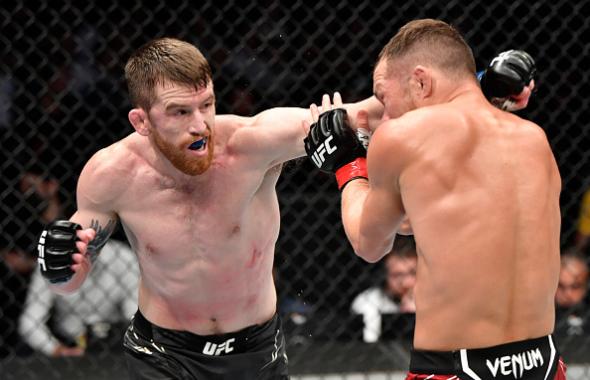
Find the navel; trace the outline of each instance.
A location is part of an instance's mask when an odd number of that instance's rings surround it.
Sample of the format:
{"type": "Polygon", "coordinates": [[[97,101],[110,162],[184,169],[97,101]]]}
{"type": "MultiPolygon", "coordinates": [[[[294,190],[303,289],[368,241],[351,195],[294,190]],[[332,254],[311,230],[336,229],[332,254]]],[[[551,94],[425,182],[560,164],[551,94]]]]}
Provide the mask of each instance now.
{"type": "Polygon", "coordinates": [[[241,230],[241,229],[240,225],[235,225],[232,229],[230,235],[231,236],[238,234],[241,230]]]}
{"type": "Polygon", "coordinates": [[[152,244],[148,243],[145,246],[145,251],[148,256],[152,256],[156,253],[156,249],[155,248],[152,244]]]}

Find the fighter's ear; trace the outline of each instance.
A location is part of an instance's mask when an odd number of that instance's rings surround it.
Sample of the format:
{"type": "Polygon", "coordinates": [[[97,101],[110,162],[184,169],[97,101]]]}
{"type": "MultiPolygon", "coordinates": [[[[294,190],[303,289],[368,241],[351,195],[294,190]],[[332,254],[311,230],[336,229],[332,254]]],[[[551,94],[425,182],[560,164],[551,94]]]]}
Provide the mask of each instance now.
{"type": "Polygon", "coordinates": [[[130,110],[128,114],[128,118],[130,122],[134,128],[140,135],[144,136],[148,136],[150,132],[148,124],[149,122],[147,116],[147,114],[143,108],[135,108],[130,110]]]}
{"type": "Polygon", "coordinates": [[[433,88],[433,79],[430,70],[423,66],[419,65],[413,69],[411,76],[411,88],[417,98],[423,100],[431,96],[433,88]]]}

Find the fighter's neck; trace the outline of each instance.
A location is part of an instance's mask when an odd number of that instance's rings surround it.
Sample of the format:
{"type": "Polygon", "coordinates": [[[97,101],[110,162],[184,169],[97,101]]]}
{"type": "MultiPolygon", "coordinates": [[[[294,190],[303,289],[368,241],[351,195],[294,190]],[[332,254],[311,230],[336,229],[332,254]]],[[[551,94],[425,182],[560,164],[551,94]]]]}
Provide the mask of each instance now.
{"type": "Polygon", "coordinates": [[[454,88],[449,90],[444,96],[445,102],[451,102],[457,99],[474,96],[478,91],[481,92],[477,84],[469,82],[465,82],[465,83],[458,86],[454,88]]]}

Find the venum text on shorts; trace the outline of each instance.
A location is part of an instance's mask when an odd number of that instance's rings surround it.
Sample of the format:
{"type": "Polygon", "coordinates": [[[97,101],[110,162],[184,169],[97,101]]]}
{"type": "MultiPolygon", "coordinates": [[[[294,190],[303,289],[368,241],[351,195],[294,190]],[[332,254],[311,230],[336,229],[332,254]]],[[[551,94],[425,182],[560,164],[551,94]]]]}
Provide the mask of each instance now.
{"type": "Polygon", "coordinates": [[[495,378],[500,374],[504,376],[512,376],[516,379],[521,379],[526,372],[539,367],[543,366],[544,362],[542,352],[537,347],[537,349],[525,351],[515,354],[498,357],[492,361],[488,359],[486,361],[486,365],[494,378],[495,378]]]}

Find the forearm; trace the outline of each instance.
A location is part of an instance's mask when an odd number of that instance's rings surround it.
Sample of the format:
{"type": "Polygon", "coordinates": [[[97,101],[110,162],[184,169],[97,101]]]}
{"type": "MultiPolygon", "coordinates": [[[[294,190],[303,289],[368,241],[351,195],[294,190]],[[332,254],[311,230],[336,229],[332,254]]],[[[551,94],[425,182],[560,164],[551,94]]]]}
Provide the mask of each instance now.
{"type": "Polygon", "coordinates": [[[75,272],[71,279],[64,283],[59,283],[55,284],[48,282],[49,288],[54,292],[58,294],[70,294],[76,291],[81,287],[89,273],[91,269],[90,264],[81,266],[79,270],[75,272]]]}
{"type": "Polygon", "coordinates": [[[344,189],[342,196],[342,216],[345,230],[356,254],[367,262],[377,262],[391,250],[396,232],[399,228],[403,215],[399,210],[388,212],[386,203],[380,201],[379,196],[371,188],[367,180],[355,180],[348,183],[344,189]]]}
{"type": "MultiPolygon", "coordinates": [[[[83,225],[87,225],[91,228],[81,231],[85,236],[83,243],[84,249],[80,251],[72,256],[72,267],[73,272],[72,276],[67,282],[61,283],[49,283],[50,289],[59,294],[69,294],[74,292],[81,287],[91,270],[92,264],[114,230],[116,223],[115,218],[91,218],[90,222],[84,219],[81,213],[77,212],[70,220],[83,225]]],[[[77,238],[80,238],[80,233],[77,238]]],[[[80,240],[79,242],[75,244],[80,244],[80,240]]]]}
{"type": "Polygon", "coordinates": [[[270,166],[274,166],[305,155],[303,140],[307,134],[309,122],[304,125],[304,121],[310,122],[309,110],[305,108],[283,107],[276,107],[264,111],[254,116],[246,118],[230,115],[220,116],[216,119],[221,123],[244,126],[239,128],[230,141],[231,145],[238,151],[258,156],[270,166]]]}
{"type": "Polygon", "coordinates": [[[369,186],[368,181],[363,179],[358,179],[350,182],[345,186],[342,192],[341,207],[342,220],[346,235],[356,253],[358,254],[360,245],[360,224],[364,203],[368,192],[369,186]]]}
{"type": "Polygon", "coordinates": [[[380,123],[382,119],[384,108],[382,104],[373,96],[358,102],[354,103],[345,104],[344,107],[347,110],[351,124],[355,129],[359,128],[359,124],[357,120],[357,116],[359,111],[364,111],[367,113],[368,121],[368,127],[370,131],[374,131],[380,123]]]}

